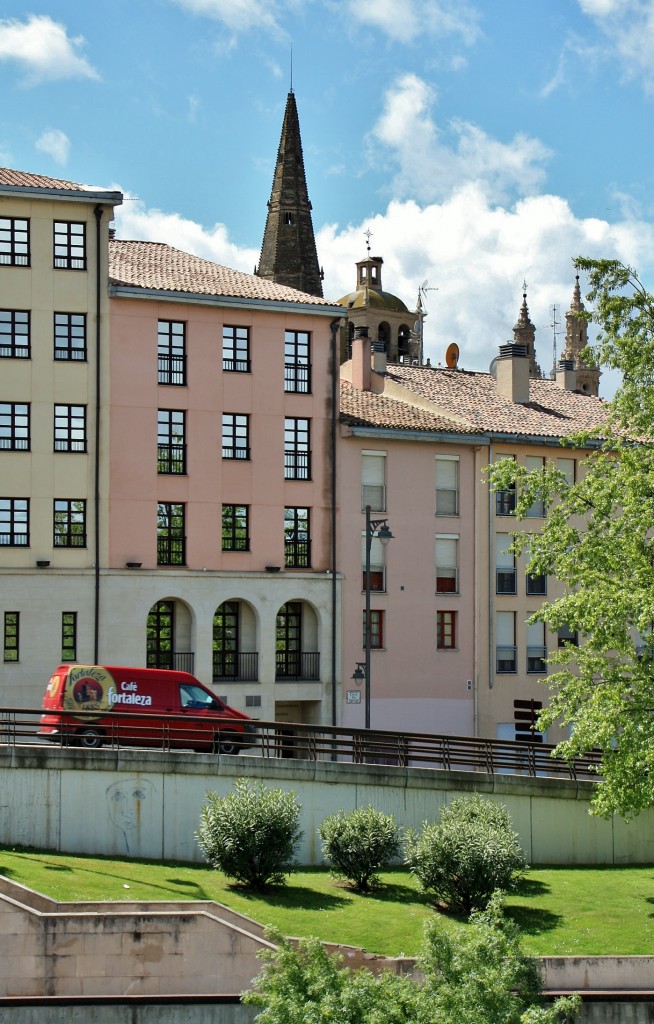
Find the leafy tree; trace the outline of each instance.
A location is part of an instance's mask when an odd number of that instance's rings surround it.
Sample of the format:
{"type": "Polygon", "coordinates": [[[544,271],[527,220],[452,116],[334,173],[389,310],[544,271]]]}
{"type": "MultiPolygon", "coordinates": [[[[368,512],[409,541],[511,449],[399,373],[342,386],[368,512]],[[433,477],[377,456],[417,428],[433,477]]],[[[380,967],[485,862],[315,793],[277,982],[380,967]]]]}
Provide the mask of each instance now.
{"type": "Polygon", "coordinates": [[[201,810],[200,825],[194,835],[205,857],[210,864],[238,882],[259,891],[271,884],[284,884],[286,875],[292,869],[298,844],[303,834],[299,827],[300,807],[294,793],[267,787],[262,783],[241,779],[236,781],[234,788],[226,797],[220,797],[211,791],[207,795],[207,802],[201,810]]]}
{"type": "Polygon", "coordinates": [[[474,794],[455,799],[442,809],[439,823],[424,823],[421,834],[409,830],[405,846],[405,861],[425,892],[454,909],[466,913],[485,908],[496,890],[512,891],[526,868],[525,857],[520,847],[517,834],[512,830],[510,816],[503,806],[474,794]]]}
{"type": "Polygon", "coordinates": [[[399,834],[394,817],[369,807],[346,812],[342,810],[324,819],[318,830],[322,841],[323,854],[333,865],[332,872],[351,881],[357,890],[366,891],[380,882],[376,872],[400,854],[399,834]]]}
{"type": "Polygon", "coordinates": [[[342,966],[342,958],[328,954],[317,939],[302,939],[295,947],[277,931],[267,931],[267,936],[278,948],[262,952],[263,969],[254,982],[254,990],[244,993],[243,1002],[262,1008],[256,1019],[262,1024],[443,1024],[574,1024],[579,1008],[579,997],[561,1000],[546,1008],[541,1003],[542,983],[536,961],[522,954],[517,926],[502,917],[501,903],[495,899],[484,914],[474,915],[469,926],[452,935],[435,918],[427,923],[419,966],[423,977],[414,979],[382,970],[377,976],[363,968],[353,972],[342,966]]]}
{"type": "Polygon", "coordinates": [[[607,424],[601,430],[564,439],[565,445],[585,449],[582,472],[572,486],[549,463],[543,473],[529,473],[505,459],[490,469],[490,479],[496,489],[518,484],[517,519],[523,519],[532,501],[543,500],[550,511],[540,534],[515,533],[514,552],[529,551],[529,574],[545,574],[562,582],[563,597],[545,603],[532,621],[545,621],[553,631],[565,627],[578,637],[579,644],[567,643],[548,658],[556,668],[547,681],[551,688],[550,704],[539,717],[540,730],[558,724],[572,728],[570,738],[558,744],[556,753],[570,759],[593,750],[601,752],[600,781],[593,799],[593,811],[607,817],[616,812],[628,819],[654,802],[654,473],[654,297],[646,291],[633,270],[615,261],[578,259],[577,266],[589,273],[591,312],[586,316],[601,327],[597,342],[585,352],[589,362],[619,371],[623,379],[612,400],[606,403],[607,424]]]}

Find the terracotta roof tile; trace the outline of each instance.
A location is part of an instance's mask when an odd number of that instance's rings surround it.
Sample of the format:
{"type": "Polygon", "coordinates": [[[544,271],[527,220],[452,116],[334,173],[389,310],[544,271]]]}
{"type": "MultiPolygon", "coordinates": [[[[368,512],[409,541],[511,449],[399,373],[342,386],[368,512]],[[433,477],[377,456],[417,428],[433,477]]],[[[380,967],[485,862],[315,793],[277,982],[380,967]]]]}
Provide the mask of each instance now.
{"type": "MultiPolygon", "coordinates": [[[[551,380],[534,379],[530,381],[530,403],[516,404],[498,393],[496,380],[488,373],[388,364],[385,378],[436,406],[433,418],[447,425],[442,427],[412,426],[411,429],[445,429],[452,432],[469,433],[499,433],[523,436],[556,438],[602,425],[606,419],[606,409],[601,399],[565,390],[551,380]]],[[[412,407],[409,394],[406,404],[407,412],[400,413],[397,407],[405,404],[396,398],[380,401],[384,396],[363,392],[352,395],[351,385],[341,384],[342,418],[346,423],[360,422],[373,426],[408,427],[411,419],[426,423],[430,413],[412,407]]]]}
{"type": "Polygon", "coordinates": [[[182,252],[164,243],[120,240],[111,240],[109,244],[109,284],[165,291],[300,303],[318,306],[334,306],[329,301],[255,276],[221,266],[205,259],[182,252]]]}
{"type": "Polygon", "coordinates": [[[65,180],[51,178],[47,176],[0,167],[0,185],[64,190],[69,191],[111,191],[104,189],[94,188],[65,180]]]}
{"type": "Polygon", "coordinates": [[[477,431],[443,415],[439,415],[383,395],[357,390],[349,381],[341,381],[340,387],[341,405],[341,421],[352,426],[369,426],[427,432],[441,432],[469,434],[477,431]]]}

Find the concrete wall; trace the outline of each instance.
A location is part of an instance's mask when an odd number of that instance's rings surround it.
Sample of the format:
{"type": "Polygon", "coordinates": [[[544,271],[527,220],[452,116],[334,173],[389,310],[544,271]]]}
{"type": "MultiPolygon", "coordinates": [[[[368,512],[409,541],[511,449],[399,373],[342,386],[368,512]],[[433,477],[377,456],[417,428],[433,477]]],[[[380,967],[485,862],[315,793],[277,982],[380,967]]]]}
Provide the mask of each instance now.
{"type": "Polygon", "coordinates": [[[88,752],[54,748],[18,746],[0,748],[1,793],[0,808],[0,843],[83,853],[194,861],[202,860],[194,836],[207,791],[228,794],[236,779],[245,775],[296,793],[302,808],[301,825],[305,832],[298,859],[305,864],[321,863],[321,852],[316,828],[328,813],[371,805],[387,813],[393,813],[401,827],[419,827],[423,820],[437,820],[441,807],[459,793],[476,791],[505,805],[531,864],[617,864],[654,862],[654,810],[646,811],[628,825],[620,820],[606,821],[588,815],[593,784],[516,776],[279,759],[102,749],[88,752]]]}
{"type": "Polygon", "coordinates": [[[216,997],[209,1002],[183,1002],[172,1000],[145,1003],[131,1002],[100,1001],[94,1002],[84,1001],[79,1004],[69,1001],[64,1004],[47,1001],[30,1005],[28,1002],[6,1003],[0,1000],[0,1010],[3,1020],[9,1024],[251,1024],[258,1009],[216,997]]]}

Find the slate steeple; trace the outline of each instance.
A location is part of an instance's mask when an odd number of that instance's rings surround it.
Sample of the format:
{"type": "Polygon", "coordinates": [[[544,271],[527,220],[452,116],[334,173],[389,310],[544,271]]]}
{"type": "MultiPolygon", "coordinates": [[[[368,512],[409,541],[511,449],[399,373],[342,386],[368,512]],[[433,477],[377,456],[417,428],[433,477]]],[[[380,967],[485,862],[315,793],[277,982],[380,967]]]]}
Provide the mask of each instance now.
{"type": "Polygon", "coordinates": [[[288,94],[266,224],[257,273],[262,278],[322,297],[322,274],[319,266],[306,181],[298,116],[293,89],[288,94]]]}

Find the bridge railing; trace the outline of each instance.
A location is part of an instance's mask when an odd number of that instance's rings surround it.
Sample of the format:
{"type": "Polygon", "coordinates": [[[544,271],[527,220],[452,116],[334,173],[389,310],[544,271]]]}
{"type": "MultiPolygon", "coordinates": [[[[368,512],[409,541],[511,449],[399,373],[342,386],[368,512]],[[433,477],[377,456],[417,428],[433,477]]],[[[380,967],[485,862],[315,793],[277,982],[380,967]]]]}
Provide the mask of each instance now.
{"type": "Polygon", "coordinates": [[[45,737],[39,733],[42,710],[0,708],[0,746],[42,743],[64,747],[89,746],[89,734],[96,734],[97,745],[116,749],[133,746],[166,751],[181,749],[221,752],[221,747],[234,751],[234,744],[250,756],[383,765],[390,769],[412,767],[434,770],[464,771],[552,778],[597,780],[600,761],[599,753],[593,752],[569,762],[552,755],[553,746],[536,742],[502,740],[478,737],[337,727],[252,720],[253,731],[246,735],[234,734],[234,723],[193,713],[162,716],[120,712],[76,711],[61,714],[62,727],[55,736],[45,737]]]}

